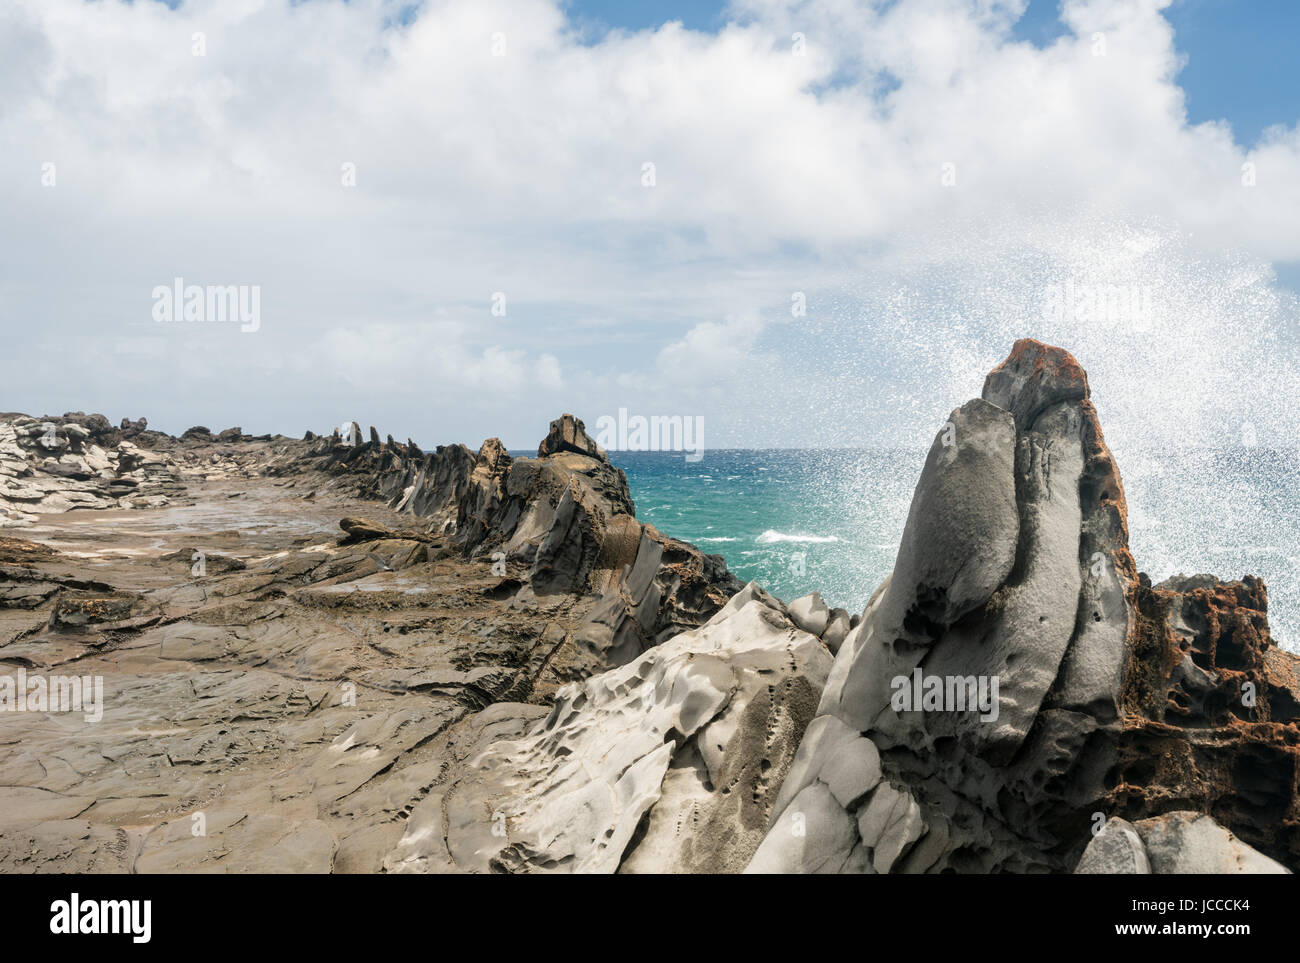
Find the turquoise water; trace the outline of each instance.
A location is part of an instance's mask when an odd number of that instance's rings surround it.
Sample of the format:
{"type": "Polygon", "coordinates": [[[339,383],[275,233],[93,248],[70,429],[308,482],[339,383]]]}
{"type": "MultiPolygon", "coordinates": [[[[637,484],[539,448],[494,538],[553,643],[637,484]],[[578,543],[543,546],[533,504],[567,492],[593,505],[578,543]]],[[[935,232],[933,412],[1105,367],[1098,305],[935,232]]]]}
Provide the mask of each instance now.
{"type": "MultiPolygon", "coordinates": [[[[892,567],[915,484],[924,463],[924,450],[842,450],[709,450],[698,463],[686,462],[681,453],[613,452],[610,458],[627,473],[639,518],[710,553],[721,554],[739,578],[756,581],[787,601],[816,589],[831,604],[858,613],[892,567]]],[[[1270,588],[1270,622],[1276,640],[1294,651],[1300,638],[1300,594],[1296,590],[1300,553],[1300,499],[1297,495],[1298,454],[1255,448],[1117,453],[1128,498],[1132,547],[1140,569],[1157,581],[1176,573],[1208,572],[1229,580],[1247,574],[1261,575],[1270,588]]]]}
{"type": "Polygon", "coordinates": [[[892,568],[915,482],[924,462],[925,452],[830,450],[708,451],[700,462],[688,464],[680,453],[614,452],[610,458],[627,473],[638,517],[670,535],[689,541],[708,553],[721,554],[741,580],[754,580],[787,601],[817,589],[831,605],[860,612],[878,583],[892,568]]]}

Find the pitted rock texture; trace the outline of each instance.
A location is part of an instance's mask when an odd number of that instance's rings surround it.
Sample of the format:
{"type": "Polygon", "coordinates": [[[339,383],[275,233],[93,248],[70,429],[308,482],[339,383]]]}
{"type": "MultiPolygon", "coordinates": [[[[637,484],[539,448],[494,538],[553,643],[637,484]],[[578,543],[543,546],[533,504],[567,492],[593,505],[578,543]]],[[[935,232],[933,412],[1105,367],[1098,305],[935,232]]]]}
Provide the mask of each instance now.
{"type": "Polygon", "coordinates": [[[1069,871],[1078,863],[1097,813],[1137,821],[1195,807],[1268,856],[1293,865],[1297,860],[1297,750],[1300,740],[1295,658],[1271,645],[1263,585],[1253,578],[1226,584],[1207,576],[1151,587],[1129,554],[1123,482],[1104,440],[1083,369],[1065,350],[1022,340],[986,381],[983,396],[954,411],[931,447],[914,496],[894,570],[841,644],[820,704],[751,869],[759,872],[844,871],[1069,871]],[[918,673],[974,695],[978,680],[997,680],[996,714],[942,701],[916,706],[895,696],[918,673]],[[833,786],[861,768],[868,743],[879,753],[881,777],[868,793],[836,795],[833,786]]]}
{"type": "Polygon", "coordinates": [[[1271,872],[1300,862],[1300,661],[1271,643],[1264,584],[1191,575],[1153,586],[1130,557],[1122,480],[1102,435],[1082,368],[1063,350],[1025,340],[938,432],[922,469],[893,570],[858,617],[827,608],[816,593],[786,605],[752,584],[742,587],[721,561],[637,521],[626,480],[572,418],[558,419],[536,458],[512,457],[497,440],[424,450],[358,426],[298,440],[195,427],[176,440],[128,419],[117,429],[101,416],[0,416],[0,506],[23,537],[0,537],[0,674],[73,672],[105,681],[102,720],[40,710],[0,713],[0,871],[911,872],[976,871],[1271,872]],[[991,697],[985,706],[901,705],[895,679],[956,682],[939,693],[991,697]]]}
{"type": "MultiPolygon", "coordinates": [[[[170,481],[164,503],[144,504],[104,498],[90,511],[66,512],[52,501],[20,520],[24,538],[0,537],[0,676],[66,674],[103,679],[102,718],[41,710],[0,713],[0,872],[380,872],[434,788],[450,778],[472,740],[548,715],[555,692],[714,617],[741,587],[723,563],[636,522],[623,475],[606,462],[567,451],[541,459],[512,459],[495,439],[478,451],[448,445],[426,457],[414,444],[372,440],[350,446],[337,436],[297,440],[193,429],[180,441],[133,422],[119,431],[98,416],[79,416],[91,424],[83,451],[130,434],[140,462],[116,460],[113,472],[157,464],[170,481]]],[[[830,660],[823,642],[807,636],[783,649],[771,670],[798,692],[731,691],[719,717],[748,720],[725,740],[725,774],[752,787],[766,786],[783,748],[792,751],[830,660]],[[739,750],[771,738],[769,769],[739,750]]],[[[751,806],[733,820],[718,803],[715,825],[740,825],[737,846],[756,844],[766,818],[751,806]]],[[[40,471],[29,429],[50,419],[14,418],[23,431],[17,472],[40,471]]],[[[758,670],[737,662],[737,678],[752,682],[758,670]]],[[[674,769],[684,806],[690,785],[674,769]]]]}
{"type": "Polygon", "coordinates": [[[553,872],[739,872],[763,838],[772,803],[815,705],[832,658],[822,641],[796,627],[775,600],[753,589],[724,608],[709,623],[649,649],[635,661],[559,691],[549,715],[539,719],[533,707],[495,705],[470,724],[472,748],[412,814],[400,844],[384,865],[389,871],[553,872]]]}
{"type": "Polygon", "coordinates": [[[1248,576],[1239,582],[1223,583],[1210,576],[1177,577],[1153,587],[1144,577],[1137,592],[1137,624],[1131,642],[1123,689],[1123,723],[1110,790],[1105,798],[1106,810],[1134,821],[1176,810],[1194,809],[1208,814],[1247,843],[1293,868],[1300,863],[1300,800],[1296,795],[1300,774],[1300,684],[1297,658],[1272,644],[1267,622],[1267,591],[1261,580],[1248,576]]]}

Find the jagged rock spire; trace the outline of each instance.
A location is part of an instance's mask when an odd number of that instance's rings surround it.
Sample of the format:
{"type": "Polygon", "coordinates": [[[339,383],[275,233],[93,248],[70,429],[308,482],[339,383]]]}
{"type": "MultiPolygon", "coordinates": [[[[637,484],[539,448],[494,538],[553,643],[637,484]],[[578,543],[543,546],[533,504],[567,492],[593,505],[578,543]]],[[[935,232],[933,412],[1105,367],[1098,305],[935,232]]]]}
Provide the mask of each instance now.
{"type": "Polygon", "coordinates": [[[583,421],[566,412],[558,419],[551,422],[549,432],[538,447],[538,458],[563,452],[571,452],[607,461],[606,452],[586,433],[583,421]]]}
{"type": "MultiPolygon", "coordinates": [[[[1162,813],[1161,800],[1197,799],[1246,839],[1277,852],[1286,848],[1236,800],[1229,749],[1203,734],[1211,727],[1264,726],[1285,700],[1257,712],[1231,694],[1247,675],[1259,691],[1274,691],[1281,673],[1270,673],[1262,600],[1250,582],[1196,588],[1194,599],[1178,585],[1150,587],[1139,578],[1129,550],[1123,485],[1102,434],[1083,367],[1065,350],[1025,338],[987,378],[982,395],[953,412],[930,449],[915,492],[894,570],[845,640],[750,870],[792,872],[871,866],[877,871],[1062,871],[1076,862],[1095,814],[1137,816],[1162,813]],[[920,699],[936,679],[942,696],[987,680],[994,699],[978,710],[920,699]],[[1223,670],[1214,631],[1230,622],[1244,673],[1223,670]],[[874,790],[856,776],[873,767],[877,751],[882,775],[874,790]],[[1168,623],[1186,608],[1207,609],[1210,615],[1168,623]],[[806,833],[792,835],[789,822],[806,819],[806,833]],[[1165,764],[1183,758],[1202,760],[1196,765],[1165,764]]],[[[1254,797],[1274,799],[1278,812],[1297,810],[1294,779],[1286,775],[1249,787],[1254,797]]],[[[1268,732],[1240,739],[1258,753],[1268,732]]]]}

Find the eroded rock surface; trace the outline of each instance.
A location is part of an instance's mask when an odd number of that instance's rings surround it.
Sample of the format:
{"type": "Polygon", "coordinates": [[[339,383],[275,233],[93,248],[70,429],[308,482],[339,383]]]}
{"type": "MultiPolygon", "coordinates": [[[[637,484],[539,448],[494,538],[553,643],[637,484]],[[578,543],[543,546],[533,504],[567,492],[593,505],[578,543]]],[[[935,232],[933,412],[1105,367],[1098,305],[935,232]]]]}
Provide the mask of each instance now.
{"type": "MultiPolygon", "coordinates": [[[[1205,575],[1152,587],[1129,555],[1123,486],[1090,399],[1086,375],[1067,351],[1023,340],[986,381],[983,396],[957,409],[935,439],[918,482],[893,572],[840,645],[831,675],[751,869],[755,871],[1069,871],[1078,863],[1096,817],[1122,816],[1140,826],[1175,810],[1197,809],[1269,857],[1292,865],[1299,859],[1297,765],[1300,731],[1294,658],[1271,644],[1263,584],[1254,578],[1227,584],[1205,575]],[[863,771],[868,744],[879,753],[881,776],[867,792],[838,794],[833,787],[863,771]],[[930,702],[924,686],[937,680],[941,688],[930,702]]],[[[1118,824],[1084,861],[1092,865],[1142,864],[1136,853],[1125,856],[1126,824],[1118,824]]]]}
{"type": "Polygon", "coordinates": [[[816,592],[786,605],[753,584],[741,587],[722,561],[637,520],[626,479],[571,415],[557,419],[535,457],[512,457],[498,440],[424,450],[358,425],[298,440],[195,427],[176,440],[128,419],[115,429],[101,416],[0,416],[0,541],[0,676],[66,674],[103,683],[102,712],[0,712],[0,871],[671,872],[1278,872],[1300,863],[1300,661],[1271,643],[1264,584],[1195,575],[1152,585],[1129,554],[1124,490],[1078,363],[1063,350],[1024,340],[937,433],[921,471],[894,568],[860,616],[827,607],[816,592]]]}
{"type": "MultiPolygon", "coordinates": [[[[13,476],[46,492],[13,515],[24,536],[0,538],[0,676],[69,674],[103,681],[102,717],[41,709],[0,714],[0,871],[373,872],[401,864],[399,845],[442,785],[457,786],[464,746],[548,715],[557,690],[640,658],[643,651],[718,614],[741,586],[720,561],[637,523],[623,475],[603,458],[562,451],[536,459],[513,459],[492,439],[475,454],[460,445],[425,452],[390,440],[347,444],[337,434],[298,441],[193,428],[180,440],[148,431],[142,420],[114,429],[95,415],[84,439],[73,421],[17,417],[0,421],[0,439],[14,437],[13,476]],[[78,458],[99,459],[91,444],[113,445],[103,475],[86,480],[50,471],[33,430],[51,420],[78,458]],[[152,470],[167,486],[152,503],[117,497],[109,487],[124,471],[144,487],[152,470]],[[86,485],[89,511],[67,512],[62,501],[86,485]]],[[[824,644],[791,628],[775,600],[769,635],[724,652],[716,631],[680,659],[689,663],[711,646],[735,675],[713,717],[698,723],[728,749],[710,760],[760,796],[798,740],[830,661],[824,644]],[[759,731],[739,726],[742,718],[771,740],[768,761],[742,753],[759,731]],[[788,685],[774,694],[766,689],[768,671],[788,685]]],[[[761,805],[730,817],[721,803],[712,805],[716,825],[736,825],[732,863],[744,863],[766,824],[761,805]]],[[[677,747],[671,769],[684,807],[691,797],[683,774],[694,749],[677,747]]],[[[690,664],[663,670],[694,680],[690,664]]],[[[699,848],[695,860],[726,861],[699,848]]]]}
{"type": "Polygon", "coordinates": [[[542,719],[534,707],[494,705],[469,724],[473,737],[455,767],[457,773],[415,811],[386,869],[400,871],[738,872],[745,866],[764,834],[770,810],[831,664],[829,650],[819,639],[796,627],[774,599],[753,590],[742,594],[705,625],[649,649],[635,661],[559,691],[549,714],[542,719]]]}
{"type": "Polygon", "coordinates": [[[1117,817],[1109,820],[1084,851],[1075,872],[1085,874],[1287,874],[1291,871],[1242,842],[1208,815],[1192,811],[1177,811],[1131,824],[1117,817]]]}

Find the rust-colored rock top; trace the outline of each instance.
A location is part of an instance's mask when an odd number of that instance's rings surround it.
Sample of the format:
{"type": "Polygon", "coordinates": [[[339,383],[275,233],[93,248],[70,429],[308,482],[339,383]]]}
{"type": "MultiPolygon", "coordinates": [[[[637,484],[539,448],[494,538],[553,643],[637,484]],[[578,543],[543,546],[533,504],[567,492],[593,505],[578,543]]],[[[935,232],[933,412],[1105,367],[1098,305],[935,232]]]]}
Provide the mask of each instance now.
{"type": "Polygon", "coordinates": [[[1089,399],[1090,392],[1086,373],[1077,360],[1066,350],[1031,339],[1021,339],[1016,342],[1007,358],[988,374],[981,397],[1014,415],[1018,430],[1030,429],[1038,415],[1051,406],[1063,401],[1089,399]]]}

